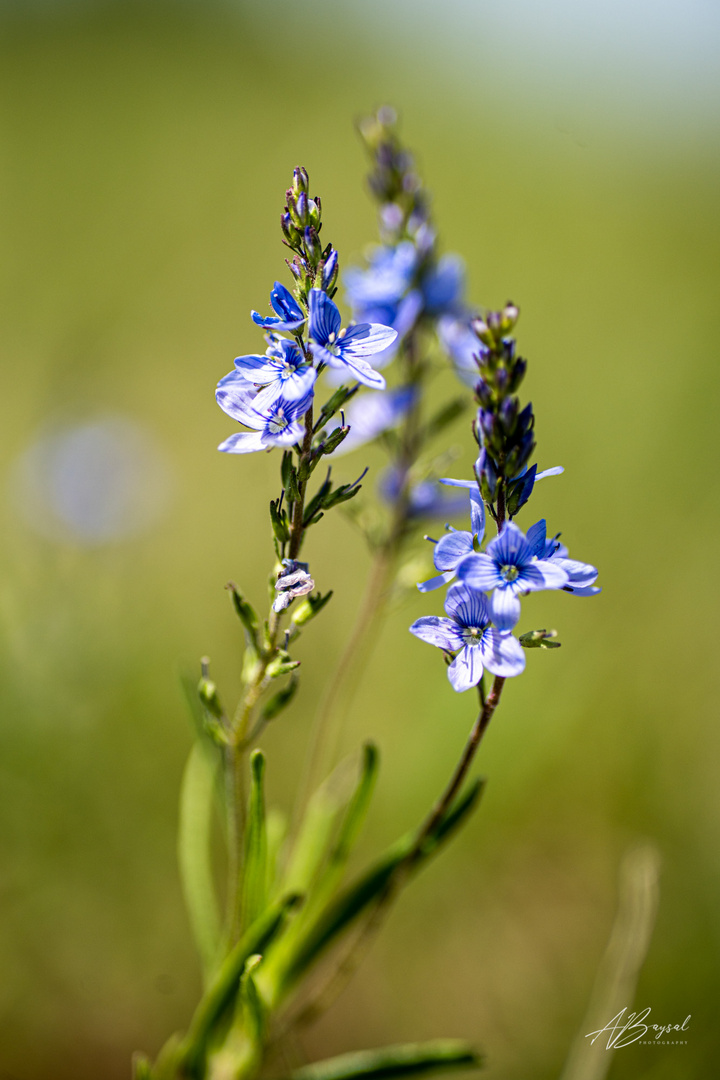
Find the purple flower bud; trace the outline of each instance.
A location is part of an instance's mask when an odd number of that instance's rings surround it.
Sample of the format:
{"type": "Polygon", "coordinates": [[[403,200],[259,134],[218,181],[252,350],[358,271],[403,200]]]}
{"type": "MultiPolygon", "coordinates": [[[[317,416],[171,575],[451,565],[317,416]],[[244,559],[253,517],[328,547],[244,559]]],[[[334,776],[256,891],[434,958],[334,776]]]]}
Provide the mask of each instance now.
{"type": "Polygon", "coordinates": [[[500,368],[495,371],[495,380],[497,388],[500,394],[504,395],[507,389],[509,382],[509,376],[506,368],[500,368]]]}
{"type": "Polygon", "coordinates": [[[518,358],[514,365],[509,387],[509,392],[513,393],[517,390],[525,375],[527,368],[527,362],[522,358],[518,358]]]}
{"type": "Polygon", "coordinates": [[[503,402],[500,409],[500,420],[506,433],[510,434],[513,430],[517,416],[518,410],[518,400],[515,398],[506,398],[503,402]]]}
{"type": "Polygon", "coordinates": [[[307,171],[303,167],[294,168],[293,177],[293,192],[297,195],[308,192],[309,179],[307,171]]]}
{"type": "Polygon", "coordinates": [[[497,430],[497,421],[495,415],[489,410],[481,407],[478,411],[477,418],[478,425],[487,440],[492,440],[497,430]]]}
{"type": "Polygon", "coordinates": [[[308,259],[314,267],[319,263],[322,256],[322,250],[316,229],[311,226],[307,226],[304,231],[304,245],[308,259]]]}
{"type": "Polygon", "coordinates": [[[337,251],[333,249],[326,255],[322,273],[323,286],[327,292],[331,289],[337,279],[339,267],[338,266],[338,258],[337,251]]]}
{"type": "Polygon", "coordinates": [[[308,196],[303,190],[298,196],[295,205],[295,212],[293,216],[296,224],[301,227],[305,227],[308,223],[308,196]]]}
{"type": "Polygon", "coordinates": [[[532,403],[529,403],[520,413],[517,419],[517,423],[516,430],[519,435],[522,435],[533,427],[534,417],[532,407],[532,403]]]}
{"type": "Polygon", "coordinates": [[[493,402],[493,393],[485,378],[480,378],[475,387],[475,392],[478,403],[483,407],[487,409],[490,408],[493,402]]]}

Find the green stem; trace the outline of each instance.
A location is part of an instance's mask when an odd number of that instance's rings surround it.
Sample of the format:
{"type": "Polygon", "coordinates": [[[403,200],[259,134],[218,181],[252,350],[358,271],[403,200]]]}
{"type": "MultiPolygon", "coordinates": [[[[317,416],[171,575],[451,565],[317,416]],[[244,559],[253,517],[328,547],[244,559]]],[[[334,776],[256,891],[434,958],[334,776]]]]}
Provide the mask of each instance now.
{"type": "MultiPolygon", "coordinates": [[[[247,795],[245,777],[246,756],[251,744],[247,734],[253,730],[253,718],[266,684],[267,668],[277,654],[280,617],[272,608],[268,617],[266,646],[254,664],[245,692],[238,705],[232,724],[226,754],[226,782],[228,853],[228,888],[227,919],[229,947],[237,941],[242,930],[242,891],[240,887],[241,858],[245,829],[247,795]]],[[[308,482],[307,478],[298,483],[299,498],[293,505],[288,553],[290,559],[297,558],[303,541],[305,528],[303,523],[305,499],[308,482]]],[[[305,432],[299,458],[299,468],[307,467],[312,450],[313,426],[313,412],[312,405],[305,415],[305,432]]]]}

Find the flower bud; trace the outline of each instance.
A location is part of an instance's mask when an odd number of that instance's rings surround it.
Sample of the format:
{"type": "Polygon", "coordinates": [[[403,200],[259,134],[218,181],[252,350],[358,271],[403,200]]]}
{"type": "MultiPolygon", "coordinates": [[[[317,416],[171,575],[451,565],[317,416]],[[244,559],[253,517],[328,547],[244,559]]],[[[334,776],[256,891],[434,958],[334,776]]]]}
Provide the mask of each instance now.
{"type": "Polygon", "coordinates": [[[307,195],[309,183],[309,179],[307,171],[302,167],[296,167],[293,172],[293,191],[296,196],[302,193],[307,195]]]}
{"type": "Polygon", "coordinates": [[[334,285],[337,280],[339,270],[337,250],[332,249],[326,254],[322,272],[322,280],[325,291],[329,291],[334,285]]]}
{"type": "Polygon", "coordinates": [[[300,239],[300,234],[293,224],[290,213],[286,212],[281,215],[281,227],[284,237],[291,247],[296,247],[300,239]]]}
{"type": "Polygon", "coordinates": [[[514,329],[519,317],[519,309],[509,301],[501,313],[501,328],[504,335],[508,334],[514,329]]]}
{"type": "Polygon", "coordinates": [[[513,365],[509,386],[509,392],[514,393],[520,385],[526,373],[527,367],[527,362],[522,358],[518,358],[513,365]]]}
{"type": "Polygon", "coordinates": [[[510,435],[513,431],[517,417],[519,404],[518,399],[510,397],[504,400],[500,408],[500,421],[506,434],[510,435]]]}
{"type": "Polygon", "coordinates": [[[476,398],[479,404],[486,409],[491,408],[493,401],[493,392],[485,379],[481,378],[475,386],[475,390],[476,398]]]}
{"type": "Polygon", "coordinates": [[[308,223],[314,227],[319,231],[321,220],[321,203],[319,197],[318,198],[309,200],[307,205],[308,223]]]}
{"type": "Polygon", "coordinates": [[[300,192],[297,198],[288,202],[288,209],[294,224],[301,229],[305,227],[308,223],[308,195],[304,192],[300,192]]]}
{"type": "Polygon", "coordinates": [[[494,338],[487,323],[483,320],[479,318],[471,320],[471,328],[476,335],[485,345],[492,346],[494,343],[494,338]]]}
{"type": "Polygon", "coordinates": [[[308,259],[313,266],[317,266],[322,256],[322,249],[318,237],[316,229],[311,226],[305,228],[303,237],[305,250],[308,259]]]}

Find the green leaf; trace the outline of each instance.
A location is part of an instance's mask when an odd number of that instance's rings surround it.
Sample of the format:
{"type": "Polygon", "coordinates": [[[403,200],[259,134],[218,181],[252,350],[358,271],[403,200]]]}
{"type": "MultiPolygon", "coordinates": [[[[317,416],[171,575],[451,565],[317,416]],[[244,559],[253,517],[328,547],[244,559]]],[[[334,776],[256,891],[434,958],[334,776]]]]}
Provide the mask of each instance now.
{"type": "Polygon", "coordinates": [[[309,595],[303,598],[301,602],[295,606],[291,620],[294,626],[300,627],[304,625],[317,615],[333,596],[333,590],[323,595],[319,594],[309,595]]]}
{"type": "Polygon", "coordinates": [[[255,954],[263,954],[265,950],[283,930],[289,914],[299,903],[300,896],[291,895],[270,906],[264,913],[244,934],[228,955],[212,980],[196,1009],[187,1034],[181,1042],[175,1054],[175,1067],[192,1075],[201,1069],[211,1034],[225,1012],[233,1003],[238,992],[240,980],[248,959],[255,954]]]}
{"type": "Polygon", "coordinates": [[[206,975],[216,962],[220,935],[220,918],[213,877],[211,848],[213,808],[217,770],[217,759],[202,743],[198,742],[192,748],[184,773],[181,787],[178,844],[178,855],[184,894],[193,933],[206,975]]]}
{"type": "Polygon", "coordinates": [[[243,870],[242,893],[242,926],[250,926],[261,916],[267,905],[267,843],[263,783],[265,759],[261,750],[254,750],[250,757],[251,780],[248,815],[245,840],[245,856],[243,870]]]}
{"type": "MultiPolygon", "coordinates": [[[[268,987],[272,996],[282,997],[339,937],[374,903],[383,899],[388,889],[406,880],[423,865],[450,839],[475,808],[483,788],[483,781],[477,779],[462,797],[449,809],[419,846],[416,833],[409,834],[398,841],[358,879],[329,901],[308,927],[300,921],[293,929],[293,936],[282,943],[284,953],[290,952],[290,943],[294,946],[290,956],[283,955],[283,965],[276,964],[274,956],[269,959],[269,971],[276,979],[275,984],[268,987]]],[[[308,911],[314,911],[314,906],[308,905],[308,911]]]]}
{"type": "Polygon", "coordinates": [[[263,721],[268,722],[276,718],[287,706],[294,696],[299,684],[298,678],[293,674],[288,684],[269,699],[262,708],[261,713],[263,721]]]}
{"type": "Polygon", "coordinates": [[[132,1065],[132,1076],[133,1080],[152,1080],[153,1075],[150,1061],[145,1054],[139,1053],[133,1054],[132,1065]]]}
{"type": "Polygon", "coordinates": [[[456,1068],[477,1068],[482,1066],[482,1059],[470,1044],[460,1040],[447,1039],[422,1043],[404,1044],[346,1054],[310,1064],[293,1072],[291,1080],[388,1080],[392,1078],[418,1075],[430,1072],[456,1068]]]}
{"type": "Polygon", "coordinates": [[[328,904],[305,933],[277,978],[274,996],[282,997],[303,975],[306,971],[335,940],[343,932],[348,929],[363,911],[374,901],[383,895],[400,864],[406,860],[412,849],[412,837],[407,837],[371,866],[369,870],[328,904]]]}
{"type": "Polygon", "coordinates": [[[247,634],[248,643],[256,652],[260,652],[259,641],[259,629],[260,625],[259,618],[253,607],[246,601],[233,582],[229,582],[226,587],[230,593],[234,608],[247,634]]]}
{"type": "Polygon", "coordinates": [[[533,648],[550,649],[561,647],[561,643],[553,640],[557,635],[557,630],[549,630],[541,629],[528,632],[519,637],[519,641],[522,646],[527,649],[533,648]]]}

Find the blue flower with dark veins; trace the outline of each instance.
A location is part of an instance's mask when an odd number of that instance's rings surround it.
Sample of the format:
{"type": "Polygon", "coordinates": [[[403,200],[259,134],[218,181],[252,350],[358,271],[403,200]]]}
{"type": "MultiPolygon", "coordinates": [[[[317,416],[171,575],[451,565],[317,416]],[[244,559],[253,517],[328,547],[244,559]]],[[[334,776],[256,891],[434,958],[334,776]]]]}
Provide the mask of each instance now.
{"type": "Polygon", "coordinates": [[[384,377],[373,369],[365,357],[381,352],[394,342],[397,337],[397,331],[384,325],[371,323],[360,323],[341,329],[341,316],[335,303],[321,289],[311,289],[309,301],[309,324],[310,348],[317,361],[331,367],[348,370],[356,380],[372,388],[385,389],[384,377]]]}
{"type": "Polygon", "coordinates": [[[558,535],[548,540],[546,530],[546,521],[542,519],[528,530],[527,539],[533,553],[539,559],[551,560],[565,570],[568,575],[568,582],[562,586],[563,590],[579,596],[597,595],[602,589],[594,585],[599,573],[595,567],[568,558],[568,549],[559,542],[558,535]]]}
{"type": "Polygon", "coordinates": [[[273,396],[273,387],[267,387],[259,392],[251,386],[237,373],[233,372],[221,380],[216,391],[216,399],[221,408],[231,417],[252,430],[236,433],[219,445],[218,450],[230,453],[249,453],[269,449],[276,446],[289,447],[303,439],[304,429],[299,420],[307,411],[312,401],[312,384],[304,397],[288,401],[281,397],[273,396]]]}
{"type": "MultiPolygon", "coordinates": [[[[287,401],[303,397],[312,387],[317,376],[317,372],[307,360],[298,345],[286,339],[268,335],[268,348],[265,355],[252,354],[239,357],[234,360],[237,375],[250,384],[266,386],[270,392],[266,397],[265,401],[281,396],[287,401]]],[[[225,384],[223,379],[219,385],[225,384]]]]}
{"type": "Polygon", "coordinates": [[[521,673],[525,666],[524,650],[516,638],[491,626],[491,616],[487,598],[481,593],[457,583],[449,589],[446,597],[445,608],[448,618],[429,616],[415,620],[409,631],[422,640],[450,653],[457,653],[448,669],[448,677],[455,691],[463,692],[478,684],[486,667],[492,674],[503,677],[512,677],[521,673]]]}
{"type": "Polygon", "coordinates": [[[457,566],[457,575],[468,587],[482,591],[493,590],[490,606],[492,620],[500,630],[511,630],[516,625],[520,616],[519,593],[562,588],[569,582],[569,573],[554,560],[538,559],[533,553],[533,549],[523,533],[514,523],[508,522],[504,526],[501,533],[489,543],[485,553],[467,555],[457,566]]]}
{"type": "Polygon", "coordinates": [[[447,478],[440,480],[441,484],[469,489],[471,521],[471,532],[456,530],[447,524],[448,534],[441,538],[436,544],[433,555],[434,566],[441,574],[417,585],[419,591],[425,593],[436,589],[449,582],[455,577],[458,564],[467,555],[478,549],[483,539],[485,528],[485,512],[484,505],[475,481],[456,480],[447,478]]]}
{"type": "Polygon", "coordinates": [[[257,311],[251,311],[251,317],[256,324],[265,329],[277,332],[292,332],[304,324],[306,317],[296,300],[286,287],[276,281],[270,295],[270,303],[277,316],[262,317],[257,311]]]}

